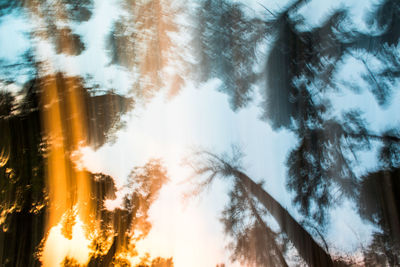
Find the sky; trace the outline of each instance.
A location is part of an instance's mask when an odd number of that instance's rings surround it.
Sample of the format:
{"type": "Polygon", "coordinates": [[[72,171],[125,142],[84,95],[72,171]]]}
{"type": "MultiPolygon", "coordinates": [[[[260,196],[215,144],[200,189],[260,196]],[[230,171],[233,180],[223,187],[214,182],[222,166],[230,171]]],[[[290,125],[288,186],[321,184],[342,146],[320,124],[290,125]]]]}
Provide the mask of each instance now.
{"type": "Polygon", "coordinates": [[[219,222],[220,212],[227,200],[227,185],[222,182],[217,183],[210,190],[192,200],[183,201],[182,194],[191,189],[183,182],[192,174],[192,170],[182,164],[183,159],[196,147],[209,148],[216,152],[223,152],[230,149],[231,144],[240,144],[245,154],[249,156],[244,160],[250,175],[259,178],[265,178],[268,191],[283,203],[289,203],[289,197],[284,188],[284,171],[282,163],[285,159],[285,153],[291,145],[286,140],[292,138],[291,134],[283,132],[277,133],[272,131],[268,125],[258,119],[258,111],[253,108],[245,109],[237,113],[231,111],[225,95],[216,91],[218,81],[205,84],[202,88],[186,88],[176,97],[169,101],[162,96],[156,97],[143,111],[133,112],[127,120],[127,128],[118,133],[116,143],[104,146],[96,151],[89,148],[83,149],[83,163],[90,170],[112,175],[121,185],[127,182],[126,178],[132,167],[143,165],[149,158],[162,158],[167,167],[171,181],[162,191],[158,200],[152,207],[150,220],[153,221],[153,229],[144,243],[155,245],[160,246],[161,256],[169,256],[164,250],[172,251],[176,266],[185,266],[185,260],[189,254],[195,266],[212,266],[219,262],[227,262],[225,247],[227,245],[219,222]]]}
{"type": "MultiPolygon", "coordinates": [[[[229,262],[229,252],[226,248],[228,240],[219,221],[220,213],[228,199],[229,182],[218,181],[206,192],[195,198],[184,201],[182,195],[190,189],[190,184],[183,183],[191,174],[191,170],[181,162],[196,148],[206,148],[218,153],[228,151],[232,144],[239,144],[245,154],[244,167],[249,176],[259,181],[265,181],[264,188],[297,218],[301,218],[291,204],[291,196],[285,188],[285,180],[286,172],[285,163],[288,151],[296,146],[296,137],[287,130],[273,131],[267,123],[259,119],[261,111],[258,106],[259,97],[256,92],[255,103],[236,112],[231,111],[227,95],[218,92],[219,80],[214,79],[202,84],[195,84],[189,81],[177,96],[169,99],[166,92],[159,92],[149,103],[141,104],[122,118],[126,121],[126,127],[117,132],[115,142],[106,144],[96,150],[87,146],[81,149],[81,164],[91,172],[101,172],[113,177],[120,193],[116,200],[106,202],[110,209],[118,206],[125,192],[124,187],[128,182],[128,175],[133,167],[144,165],[150,158],[161,158],[168,169],[170,181],[161,191],[158,200],[151,206],[150,215],[152,229],[147,237],[138,244],[139,251],[151,251],[153,256],[174,257],[175,267],[186,267],[188,262],[194,267],[214,266],[218,263],[225,262],[229,266],[240,266],[229,262]]],[[[46,48],[46,44],[39,44],[43,49],[44,56],[55,58],[55,66],[71,74],[89,74],[93,76],[93,81],[107,88],[112,87],[119,93],[130,93],[132,74],[121,68],[110,64],[104,45],[104,40],[119,12],[114,1],[96,0],[94,13],[89,21],[74,26],[74,30],[83,36],[83,40],[87,48],[80,56],[75,57],[56,55],[46,48]]],[[[351,252],[361,244],[369,242],[372,228],[361,221],[351,204],[346,202],[342,207],[333,210],[331,226],[328,232],[328,242],[339,245],[341,249],[351,252]]],[[[336,110],[347,110],[356,106],[364,110],[370,123],[376,131],[383,131],[388,124],[399,125],[400,118],[394,105],[381,109],[369,92],[346,92],[332,95],[332,103],[336,110]]],[[[2,18],[0,22],[0,59],[12,61],[29,48],[29,39],[23,34],[31,28],[27,20],[14,14],[2,18]]],[[[307,18],[308,25],[317,24],[334,8],[347,4],[353,8],[355,21],[360,20],[371,7],[374,2],[360,1],[341,1],[329,6],[327,1],[313,1],[300,12],[307,18]]],[[[345,79],[359,79],[358,73],[363,71],[359,62],[349,59],[339,76],[345,79]]],[[[256,1],[246,1],[246,5],[255,9],[258,14],[265,9],[256,1]]],[[[282,2],[262,1],[263,5],[276,10],[285,3],[282,2]]],[[[376,164],[371,156],[365,155],[365,161],[370,166],[376,164]]],[[[393,94],[393,102],[400,102],[400,94],[393,94]]]]}

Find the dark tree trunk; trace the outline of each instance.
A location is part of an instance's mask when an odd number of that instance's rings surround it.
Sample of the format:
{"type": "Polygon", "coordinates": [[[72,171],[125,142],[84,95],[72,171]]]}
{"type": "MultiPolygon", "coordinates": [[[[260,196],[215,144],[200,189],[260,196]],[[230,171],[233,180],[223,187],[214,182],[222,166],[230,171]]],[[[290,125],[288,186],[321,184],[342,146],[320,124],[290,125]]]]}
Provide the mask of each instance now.
{"type": "Polygon", "coordinates": [[[301,225],[290,215],[288,211],[259,185],[242,172],[237,170],[232,170],[232,174],[246,187],[247,191],[255,197],[270,213],[274,217],[281,229],[281,231],[285,233],[291,241],[299,254],[310,267],[332,267],[347,266],[346,263],[333,261],[329,254],[323,249],[301,225]]]}

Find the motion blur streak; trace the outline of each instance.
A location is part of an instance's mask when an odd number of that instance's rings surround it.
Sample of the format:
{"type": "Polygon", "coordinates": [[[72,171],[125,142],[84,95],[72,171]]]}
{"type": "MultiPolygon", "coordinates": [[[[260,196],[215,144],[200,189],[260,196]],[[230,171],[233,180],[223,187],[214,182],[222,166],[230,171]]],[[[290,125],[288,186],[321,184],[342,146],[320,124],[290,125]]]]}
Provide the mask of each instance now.
{"type": "MultiPolygon", "coordinates": [[[[84,221],[80,224],[88,225],[92,225],[91,220],[94,216],[90,197],[91,194],[89,177],[86,172],[78,169],[70,163],[71,152],[75,151],[81,145],[85,145],[86,135],[86,129],[84,124],[86,111],[85,112],[82,97],[82,88],[75,79],[70,79],[65,83],[61,83],[54,77],[48,77],[44,83],[43,94],[43,124],[49,147],[47,162],[47,169],[46,173],[49,198],[49,212],[47,226],[46,228],[49,229],[55,226],[60,227],[61,217],[66,214],[76,205],[78,210],[79,217],[84,221]],[[60,96],[63,92],[65,95],[61,100],[60,96]]],[[[51,246],[45,244],[44,251],[44,264],[49,260],[45,257],[52,257],[53,253],[49,253],[47,250],[58,249],[59,245],[51,246]]],[[[72,235],[76,232],[72,230],[72,235]]],[[[71,240],[75,240],[73,236],[71,240]]],[[[49,231],[56,231],[52,229],[49,231]]]]}

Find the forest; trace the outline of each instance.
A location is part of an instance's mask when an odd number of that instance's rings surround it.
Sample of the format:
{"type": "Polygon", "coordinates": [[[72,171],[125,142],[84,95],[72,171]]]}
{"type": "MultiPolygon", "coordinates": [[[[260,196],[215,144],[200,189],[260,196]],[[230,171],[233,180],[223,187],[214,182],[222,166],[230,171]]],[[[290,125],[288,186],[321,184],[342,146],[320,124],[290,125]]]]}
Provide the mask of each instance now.
{"type": "Polygon", "coordinates": [[[280,1],[268,0],[253,1],[213,0],[184,1],[178,0],[55,0],[0,0],[0,266],[112,266],[159,267],[210,266],[314,266],[400,266],[400,72],[400,2],[396,0],[341,1],[295,0],[280,1]]]}

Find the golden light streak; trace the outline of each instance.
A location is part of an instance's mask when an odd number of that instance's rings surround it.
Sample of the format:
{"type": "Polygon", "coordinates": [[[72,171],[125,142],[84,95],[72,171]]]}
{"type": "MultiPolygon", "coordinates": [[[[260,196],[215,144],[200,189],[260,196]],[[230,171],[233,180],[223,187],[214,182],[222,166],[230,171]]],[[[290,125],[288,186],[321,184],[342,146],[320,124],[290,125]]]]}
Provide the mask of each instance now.
{"type": "MultiPolygon", "coordinates": [[[[69,151],[75,151],[86,144],[87,134],[87,130],[84,123],[86,120],[85,115],[86,113],[84,109],[85,107],[83,99],[82,88],[79,82],[76,78],[71,78],[69,83],[66,84],[67,98],[67,105],[69,112],[67,112],[67,116],[71,121],[70,130],[70,136],[71,142],[69,151]]],[[[90,219],[92,211],[92,206],[90,196],[91,192],[90,183],[90,179],[85,171],[73,167],[73,172],[71,173],[75,176],[76,190],[76,202],[78,206],[78,212],[85,223],[90,223],[90,219]]]]}
{"type": "Polygon", "coordinates": [[[43,126],[48,139],[49,151],[47,159],[47,167],[46,174],[47,188],[49,196],[49,214],[46,228],[48,229],[60,222],[61,217],[67,209],[72,207],[70,201],[68,181],[67,165],[65,161],[65,157],[66,153],[64,145],[64,138],[61,120],[61,116],[60,101],[58,97],[57,85],[55,79],[51,79],[44,84],[42,96],[43,106],[43,126]]]}
{"type": "MultiPolygon", "coordinates": [[[[81,145],[85,145],[88,136],[86,126],[86,113],[81,82],[76,78],[67,78],[60,74],[51,74],[40,77],[41,89],[41,100],[42,124],[47,147],[46,167],[45,171],[46,181],[46,188],[48,196],[48,212],[45,230],[47,234],[42,253],[41,260],[44,266],[59,266],[63,257],[68,256],[82,264],[88,261],[89,257],[88,253],[90,241],[88,239],[88,226],[93,227],[92,222],[94,213],[91,197],[90,178],[86,172],[75,167],[71,158],[73,151],[77,150],[81,145]],[[71,237],[62,228],[68,227],[73,222],[71,237]],[[71,220],[64,219],[72,212],[76,213],[71,220]]],[[[37,32],[38,43],[49,40],[49,33],[41,29],[40,25],[47,25],[46,16],[42,9],[48,3],[36,3],[30,3],[29,8],[38,26],[37,32]]],[[[63,5],[58,2],[52,7],[55,11],[53,24],[66,19],[63,5]]],[[[51,60],[46,61],[39,66],[42,73],[54,73],[51,60]]],[[[64,48],[73,44],[66,39],[60,38],[64,48]]],[[[69,47],[71,51],[75,48],[69,47]]]]}
{"type": "Polygon", "coordinates": [[[0,155],[0,167],[4,167],[8,161],[9,160],[9,156],[10,156],[8,151],[2,147],[0,155]]]}
{"type": "MultiPolygon", "coordinates": [[[[90,178],[86,172],[73,166],[71,159],[72,152],[78,149],[80,145],[86,144],[87,132],[85,126],[84,105],[83,101],[82,88],[77,79],[73,78],[65,78],[59,75],[46,77],[45,78],[42,97],[43,105],[43,125],[48,141],[48,146],[49,153],[47,159],[47,169],[46,173],[47,181],[47,188],[49,196],[49,208],[47,226],[50,232],[47,238],[46,244],[53,242],[57,236],[53,233],[64,224],[72,223],[69,221],[62,221],[62,216],[66,216],[71,209],[75,206],[77,207],[76,225],[92,225],[92,220],[94,217],[91,197],[90,178]]],[[[45,266],[55,266],[49,263],[54,263],[53,255],[57,255],[60,245],[44,245],[43,262],[45,266]]],[[[89,242],[83,235],[84,231],[82,228],[72,232],[71,243],[75,240],[85,241],[85,244],[89,242]],[[74,236],[75,232],[79,233],[78,237],[74,236]]],[[[78,253],[74,258],[79,261],[76,256],[82,258],[78,253]]]]}

